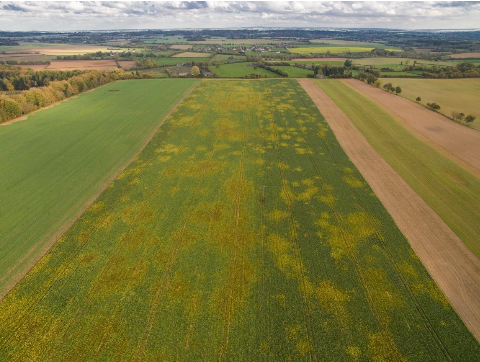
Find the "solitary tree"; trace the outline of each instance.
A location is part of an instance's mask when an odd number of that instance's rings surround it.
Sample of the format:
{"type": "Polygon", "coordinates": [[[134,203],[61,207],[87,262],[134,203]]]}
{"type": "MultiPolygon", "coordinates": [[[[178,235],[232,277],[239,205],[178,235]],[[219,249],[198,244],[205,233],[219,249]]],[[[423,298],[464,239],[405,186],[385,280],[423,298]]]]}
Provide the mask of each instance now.
{"type": "Polygon", "coordinates": [[[468,124],[472,122],[476,119],[476,116],[469,114],[471,115],[466,116],[465,121],[468,124]]]}
{"type": "Polygon", "coordinates": [[[382,84],[380,80],[376,80],[374,84],[376,86],[374,87],[380,88],[382,84]]]}
{"type": "Polygon", "coordinates": [[[417,102],[421,102],[421,100],[422,100],[420,96],[419,95],[416,99],[417,102]]]}
{"type": "Polygon", "coordinates": [[[345,67],[350,68],[352,65],[352,60],[348,59],[347,59],[344,64],[345,67]]]}
{"type": "Polygon", "coordinates": [[[191,70],[191,74],[194,76],[198,76],[200,74],[200,70],[198,66],[192,66],[191,70]]]}
{"type": "Polygon", "coordinates": [[[402,91],[401,87],[399,86],[398,85],[395,89],[395,91],[397,95],[401,93],[402,91]]]}

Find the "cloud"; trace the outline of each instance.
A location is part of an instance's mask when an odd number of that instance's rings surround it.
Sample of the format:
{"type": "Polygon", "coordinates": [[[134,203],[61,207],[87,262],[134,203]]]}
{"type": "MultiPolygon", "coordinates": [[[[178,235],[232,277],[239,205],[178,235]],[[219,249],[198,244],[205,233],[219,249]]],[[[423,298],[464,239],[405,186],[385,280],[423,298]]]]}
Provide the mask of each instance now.
{"type": "Polygon", "coordinates": [[[26,12],[29,10],[24,9],[24,8],[13,3],[10,3],[3,6],[2,7],[3,10],[17,12],[26,12]]]}
{"type": "Polygon", "coordinates": [[[198,28],[259,27],[370,27],[403,28],[410,29],[415,27],[430,28],[479,28],[478,21],[480,17],[480,2],[374,2],[346,2],[336,1],[322,2],[274,1],[262,2],[240,1],[168,1],[162,2],[132,1],[118,2],[112,1],[26,2],[0,2],[0,30],[81,30],[122,29],[198,28]]]}

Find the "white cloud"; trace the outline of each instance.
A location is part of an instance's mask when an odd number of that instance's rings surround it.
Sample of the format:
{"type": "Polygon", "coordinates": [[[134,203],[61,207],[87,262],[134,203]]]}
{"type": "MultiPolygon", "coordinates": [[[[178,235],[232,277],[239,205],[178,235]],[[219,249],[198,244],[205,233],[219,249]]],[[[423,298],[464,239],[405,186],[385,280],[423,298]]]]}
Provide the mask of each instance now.
{"type": "Polygon", "coordinates": [[[142,2],[138,1],[112,2],[83,2],[79,1],[65,2],[8,2],[0,1],[0,30],[91,30],[125,28],[187,28],[268,26],[283,27],[307,26],[312,27],[376,27],[399,28],[479,28],[478,21],[480,17],[480,2],[475,2],[341,2],[299,2],[277,1],[261,2],[239,1],[212,1],[202,2],[188,1],[142,2]]]}

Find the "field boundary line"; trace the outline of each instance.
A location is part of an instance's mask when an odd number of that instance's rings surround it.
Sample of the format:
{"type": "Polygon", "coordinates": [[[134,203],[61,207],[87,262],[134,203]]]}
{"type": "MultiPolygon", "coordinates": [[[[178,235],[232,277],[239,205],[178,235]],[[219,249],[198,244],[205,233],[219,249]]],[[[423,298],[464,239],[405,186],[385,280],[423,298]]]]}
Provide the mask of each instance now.
{"type": "MultiPolygon", "coordinates": [[[[342,82],[355,91],[366,97],[390,115],[401,125],[409,131],[420,140],[440,153],[440,154],[449,159],[468,172],[480,179],[480,166],[473,165],[466,160],[464,154],[461,150],[456,150],[456,153],[452,153],[447,147],[451,148],[453,146],[446,144],[444,146],[425,135],[421,130],[415,127],[405,119],[408,117],[401,115],[394,109],[372,95],[379,89],[359,81],[349,80],[342,80],[342,82]]],[[[440,113],[435,113],[412,101],[403,97],[398,97],[392,94],[387,93],[383,90],[379,90],[381,96],[390,97],[395,97],[402,102],[410,103],[411,107],[416,108],[420,112],[442,120],[443,124],[448,128],[455,129],[465,134],[471,133],[472,137],[478,137],[478,144],[480,144],[480,132],[476,130],[457,123],[440,113]]],[[[431,130],[429,133],[433,136],[435,136],[436,131],[431,130]]],[[[452,141],[449,136],[447,141],[452,141]]],[[[477,158],[480,160],[480,153],[477,158]]]]}
{"type": "Polygon", "coordinates": [[[480,341],[480,260],[475,256],[426,203],[380,155],[375,151],[362,134],[340,108],[313,82],[307,79],[298,81],[312,99],[328,123],[338,141],[348,156],[363,176],[398,226],[425,267],[447,298],[455,310],[476,339],[480,341]]]}
{"type": "MultiPolygon", "coordinates": [[[[21,279],[30,272],[33,268],[51,249],[57,242],[83,214],[87,210],[89,206],[97,200],[114,180],[139,156],[157,133],[160,128],[171,115],[178,107],[191,93],[200,83],[197,81],[185,91],[183,95],[179,101],[172,105],[168,112],[150,134],[145,135],[145,140],[138,151],[122,166],[112,171],[105,177],[105,181],[102,185],[102,189],[88,200],[84,204],[78,208],[80,210],[75,215],[65,221],[61,227],[54,233],[46,236],[40,242],[47,240],[42,246],[38,252],[38,257],[33,260],[24,266],[12,277],[10,282],[6,284],[4,288],[0,289],[0,301],[19,283],[21,279]]],[[[35,251],[35,245],[30,249],[35,251]]],[[[98,87],[89,91],[91,91],[101,88],[98,87]]],[[[26,254],[30,255],[31,251],[26,254]]],[[[68,100],[73,98],[68,98],[68,100]]]]}

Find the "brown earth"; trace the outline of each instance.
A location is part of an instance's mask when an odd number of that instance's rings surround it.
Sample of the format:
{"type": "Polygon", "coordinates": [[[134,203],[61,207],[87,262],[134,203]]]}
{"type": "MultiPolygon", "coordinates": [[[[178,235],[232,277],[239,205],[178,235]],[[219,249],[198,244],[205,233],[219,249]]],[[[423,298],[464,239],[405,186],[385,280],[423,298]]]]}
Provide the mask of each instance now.
{"type": "Polygon", "coordinates": [[[343,81],[366,95],[394,114],[399,121],[415,133],[424,137],[444,151],[443,154],[450,154],[450,158],[455,161],[460,160],[459,164],[480,178],[480,132],[471,128],[461,125],[451,120],[440,114],[427,109],[416,103],[357,80],[350,79],[343,81]],[[464,164],[468,165],[466,168],[464,164]]]}
{"type": "Polygon", "coordinates": [[[122,69],[126,70],[130,70],[130,69],[135,67],[136,63],[135,61],[118,61],[118,62],[122,69]]]}
{"type": "Polygon", "coordinates": [[[343,149],[364,177],[407,239],[415,252],[465,324],[480,342],[480,262],[440,218],[372,147],[341,109],[319,88],[311,80],[303,79],[298,79],[298,81],[310,96],[330,126],[343,149]]]}
{"type": "Polygon", "coordinates": [[[15,65],[22,68],[29,69],[33,69],[35,71],[39,71],[47,69],[48,65],[49,64],[36,64],[32,65],[15,65]]]}
{"type": "Polygon", "coordinates": [[[83,70],[109,70],[117,68],[117,66],[114,60],[110,59],[111,60],[65,60],[51,61],[51,64],[46,68],[49,70],[72,70],[76,69],[83,70]]]}
{"type": "Polygon", "coordinates": [[[450,58],[457,59],[475,58],[480,58],[480,52],[476,52],[474,53],[466,53],[454,54],[450,55],[450,58]]]}
{"type": "Polygon", "coordinates": [[[296,62],[309,62],[322,61],[326,62],[331,61],[344,61],[347,59],[345,58],[339,58],[331,57],[329,58],[296,58],[291,60],[291,61],[296,62]]]}

